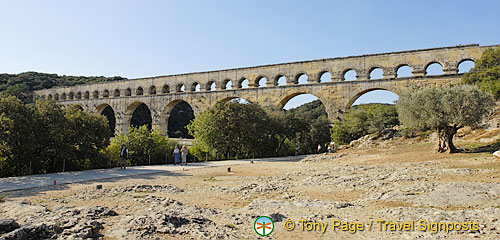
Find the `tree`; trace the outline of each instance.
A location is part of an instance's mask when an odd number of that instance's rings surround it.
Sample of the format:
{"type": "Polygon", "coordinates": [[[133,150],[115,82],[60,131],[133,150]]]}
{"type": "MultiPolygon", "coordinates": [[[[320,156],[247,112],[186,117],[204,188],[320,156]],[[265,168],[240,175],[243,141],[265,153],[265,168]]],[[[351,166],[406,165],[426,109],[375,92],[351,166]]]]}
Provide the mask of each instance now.
{"type": "Polygon", "coordinates": [[[294,152],[294,146],[290,146],[293,145],[298,146],[307,152],[307,148],[303,147],[307,144],[303,139],[303,136],[307,136],[307,133],[309,133],[311,128],[310,124],[303,119],[296,117],[295,114],[288,112],[285,114],[279,110],[275,110],[268,113],[272,120],[272,129],[274,129],[274,137],[278,143],[273,145],[277,145],[276,150],[275,148],[276,155],[286,155],[290,154],[294,152]]]}
{"type": "Polygon", "coordinates": [[[459,151],[453,144],[453,138],[459,128],[466,126],[472,126],[479,123],[482,119],[489,111],[494,104],[490,94],[480,91],[477,87],[467,85],[461,85],[448,88],[427,88],[403,93],[396,105],[399,118],[404,126],[416,129],[435,129],[438,137],[438,142],[437,151],[451,153],[459,151]]]}
{"type": "Polygon", "coordinates": [[[0,176],[6,176],[11,175],[13,161],[8,161],[13,159],[11,148],[8,141],[10,133],[14,127],[14,122],[7,117],[5,113],[0,113],[0,176]]]}
{"type": "Polygon", "coordinates": [[[11,96],[0,96],[0,111],[1,121],[0,139],[1,149],[2,167],[1,172],[3,176],[8,176],[29,174],[30,170],[29,165],[30,158],[35,155],[36,151],[34,146],[36,142],[32,127],[34,122],[33,119],[33,111],[21,101],[15,97],[11,96]]]}
{"type": "Polygon", "coordinates": [[[368,134],[384,130],[384,129],[393,127],[399,124],[396,109],[394,105],[380,104],[364,104],[355,106],[347,113],[342,121],[335,121],[332,130],[332,139],[339,144],[349,144],[350,142],[368,134]]]}
{"type": "Polygon", "coordinates": [[[463,82],[467,84],[476,84],[481,90],[486,91],[492,94],[497,100],[500,99],[500,46],[495,49],[489,48],[485,50],[482,56],[476,63],[475,67],[471,69],[468,73],[464,74],[462,78],[463,82]]]}
{"type": "Polygon", "coordinates": [[[104,161],[101,151],[109,145],[109,131],[107,118],[101,115],[96,115],[83,111],[75,106],[65,108],[64,112],[68,127],[65,132],[68,137],[67,139],[71,149],[71,155],[67,155],[68,163],[66,169],[71,170],[86,169],[108,167],[107,161],[104,161]]]}
{"type": "Polygon", "coordinates": [[[317,100],[286,111],[279,109],[268,108],[264,109],[255,104],[244,104],[236,102],[219,103],[213,108],[203,113],[194,120],[188,127],[190,131],[196,138],[192,153],[201,159],[208,157],[221,157],[240,158],[257,157],[280,156],[293,154],[296,146],[300,147],[302,153],[313,153],[318,143],[322,144],[330,141],[329,125],[326,112],[321,102],[317,100]]]}
{"type": "Polygon", "coordinates": [[[37,152],[36,159],[34,163],[36,169],[35,173],[42,173],[63,171],[64,166],[68,157],[72,155],[71,148],[71,139],[74,133],[65,116],[65,113],[61,106],[54,101],[45,100],[37,101],[37,103],[34,108],[35,115],[34,118],[33,131],[37,140],[36,150],[37,152]]]}
{"type": "Polygon", "coordinates": [[[244,158],[262,156],[268,156],[275,152],[276,146],[270,146],[269,144],[272,140],[274,134],[270,117],[267,114],[261,107],[256,104],[244,104],[237,102],[226,102],[224,103],[219,103],[213,108],[204,112],[190,124],[188,125],[188,129],[193,136],[195,136],[198,148],[208,151],[213,150],[220,154],[234,158],[244,158]]]}
{"type": "Polygon", "coordinates": [[[298,107],[287,110],[285,119],[282,122],[289,133],[293,133],[295,135],[290,138],[288,134],[287,139],[291,141],[292,145],[300,147],[302,153],[314,153],[318,144],[324,144],[330,142],[331,138],[330,133],[330,126],[325,108],[320,100],[315,100],[298,107]]]}
{"type": "Polygon", "coordinates": [[[0,177],[52,172],[68,170],[79,170],[106,166],[103,162],[103,156],[100,152],[108,145],[107,123],[105,118],[81,111],[74,107],[64,109],[53,101],[39,100],[35,106],[27,105],[14,96],[0,97],[0,177]]]}

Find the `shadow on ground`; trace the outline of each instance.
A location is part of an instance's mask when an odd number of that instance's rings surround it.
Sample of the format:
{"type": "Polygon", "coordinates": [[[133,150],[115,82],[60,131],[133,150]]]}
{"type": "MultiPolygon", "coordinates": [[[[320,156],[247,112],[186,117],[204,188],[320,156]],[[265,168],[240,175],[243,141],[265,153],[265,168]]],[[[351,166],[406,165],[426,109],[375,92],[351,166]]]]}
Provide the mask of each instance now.
{"type": "Polygon", "coordinates": [[[487,145],[469,149],[465,149],[465,152],[472,153],[492,153],[499,150],[500,148],[500,140],[496,141],[498,142],[492,143],[487,145]]]}

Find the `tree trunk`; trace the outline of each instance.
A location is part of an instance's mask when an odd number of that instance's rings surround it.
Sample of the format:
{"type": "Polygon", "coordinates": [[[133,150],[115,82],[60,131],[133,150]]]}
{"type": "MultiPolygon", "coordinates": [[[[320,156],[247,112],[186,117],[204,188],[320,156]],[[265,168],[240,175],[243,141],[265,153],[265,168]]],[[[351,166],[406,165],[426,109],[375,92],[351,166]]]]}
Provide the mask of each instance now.
{"type": "Polygon", "coordinates": [[[454,124],[454,126],[449,126],[441,127],[437,129],[438,141],[437,152],[444,153],[456,153],[460,150],[456,148],[453,143],[453,138],[454,136],[457,132],[457,128],[454,124]]]}
{"type": "Polygon", "coordinates": [[[283,138],[280,142],[276,151],[276,154],[280,155],[279,154],[284,143],[286,139],[287,138],[283,138]]]}

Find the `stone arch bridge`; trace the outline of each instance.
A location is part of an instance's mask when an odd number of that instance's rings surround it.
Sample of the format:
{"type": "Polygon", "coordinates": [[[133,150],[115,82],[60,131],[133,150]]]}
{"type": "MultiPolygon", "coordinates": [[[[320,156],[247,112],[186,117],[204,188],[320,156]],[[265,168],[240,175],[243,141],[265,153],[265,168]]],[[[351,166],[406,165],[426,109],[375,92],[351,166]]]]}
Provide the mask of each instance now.
{"type": "Polygon", "coordinates": [[[437,48],[334,58],[277,64],[222,70],[172,75],[54,88],[35,91],[35,99],[53,99],[64,106],[77,105],[88,112],[101,113],[108,105],[114,110],[116,123],[115,133],[126,133],[130,125],[133,112],[139,105],[144,104],[150,109],[153,128],[160,128],[166,131],[169,115],[175,105],[183,101],[187,102],[193,109],[195,116],[212,107],[218,102],[238,98],[259,104],[265,107],[269,106],[281,108],[292,98],[301,94],[314,94],[324,105],[330,121],[341,118],[343,113],[349,109],[356,99],[365,93],[375,90],[388,90],[398,94],[408,89],[459,83],[462,79],[457,67],[463,62],[478,60],[487,48],[499,46],[481,46],[474,44],[437,48]],[[430,64],[441,65],[442,75],[429,75],[426,70],[430,64]],[[403,77],[398,75],[399,68],[411,68],[411,75],[403,77]],[[383,71],[383,77],[376,79],[370,77],[373,71],[383,71]],[[346,81],[346,73],[355,71],[356,80],[346,81]],[[321,81],[323,74],[329,74],[328,81],[321,81]],[[304,75],[308,77],[306,82],[301,81],[304,75]]]}

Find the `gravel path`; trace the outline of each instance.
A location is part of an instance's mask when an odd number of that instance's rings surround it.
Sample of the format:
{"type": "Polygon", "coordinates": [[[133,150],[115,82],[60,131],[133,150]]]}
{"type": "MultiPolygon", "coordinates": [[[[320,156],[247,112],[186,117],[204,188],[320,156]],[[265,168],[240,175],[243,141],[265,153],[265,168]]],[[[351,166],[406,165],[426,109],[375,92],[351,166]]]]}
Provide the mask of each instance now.
{"type": "MultiPolygon", "coordinates": [[[[162,165],[128,167],[125,171],[119,168],[105,169],[98,169],[92,170],[45,174],[4,178],[0,178],[0,193],[24,189],[48,186],[54,185],[54,181],[58,184],[65,184],[108,179],[120,178],[143,175],[158,174],[166,174],[178,171],[209,167],[229,166],[247,163],[251,160],[227,160],[225,161],[215,161],[190,163],[186,166],[162,165]]],[[[298,161],[306,156],[294,156],[292,157],[266,158],[260,159],[250,159],[256,162],[289,161],[298,161]]]]}

